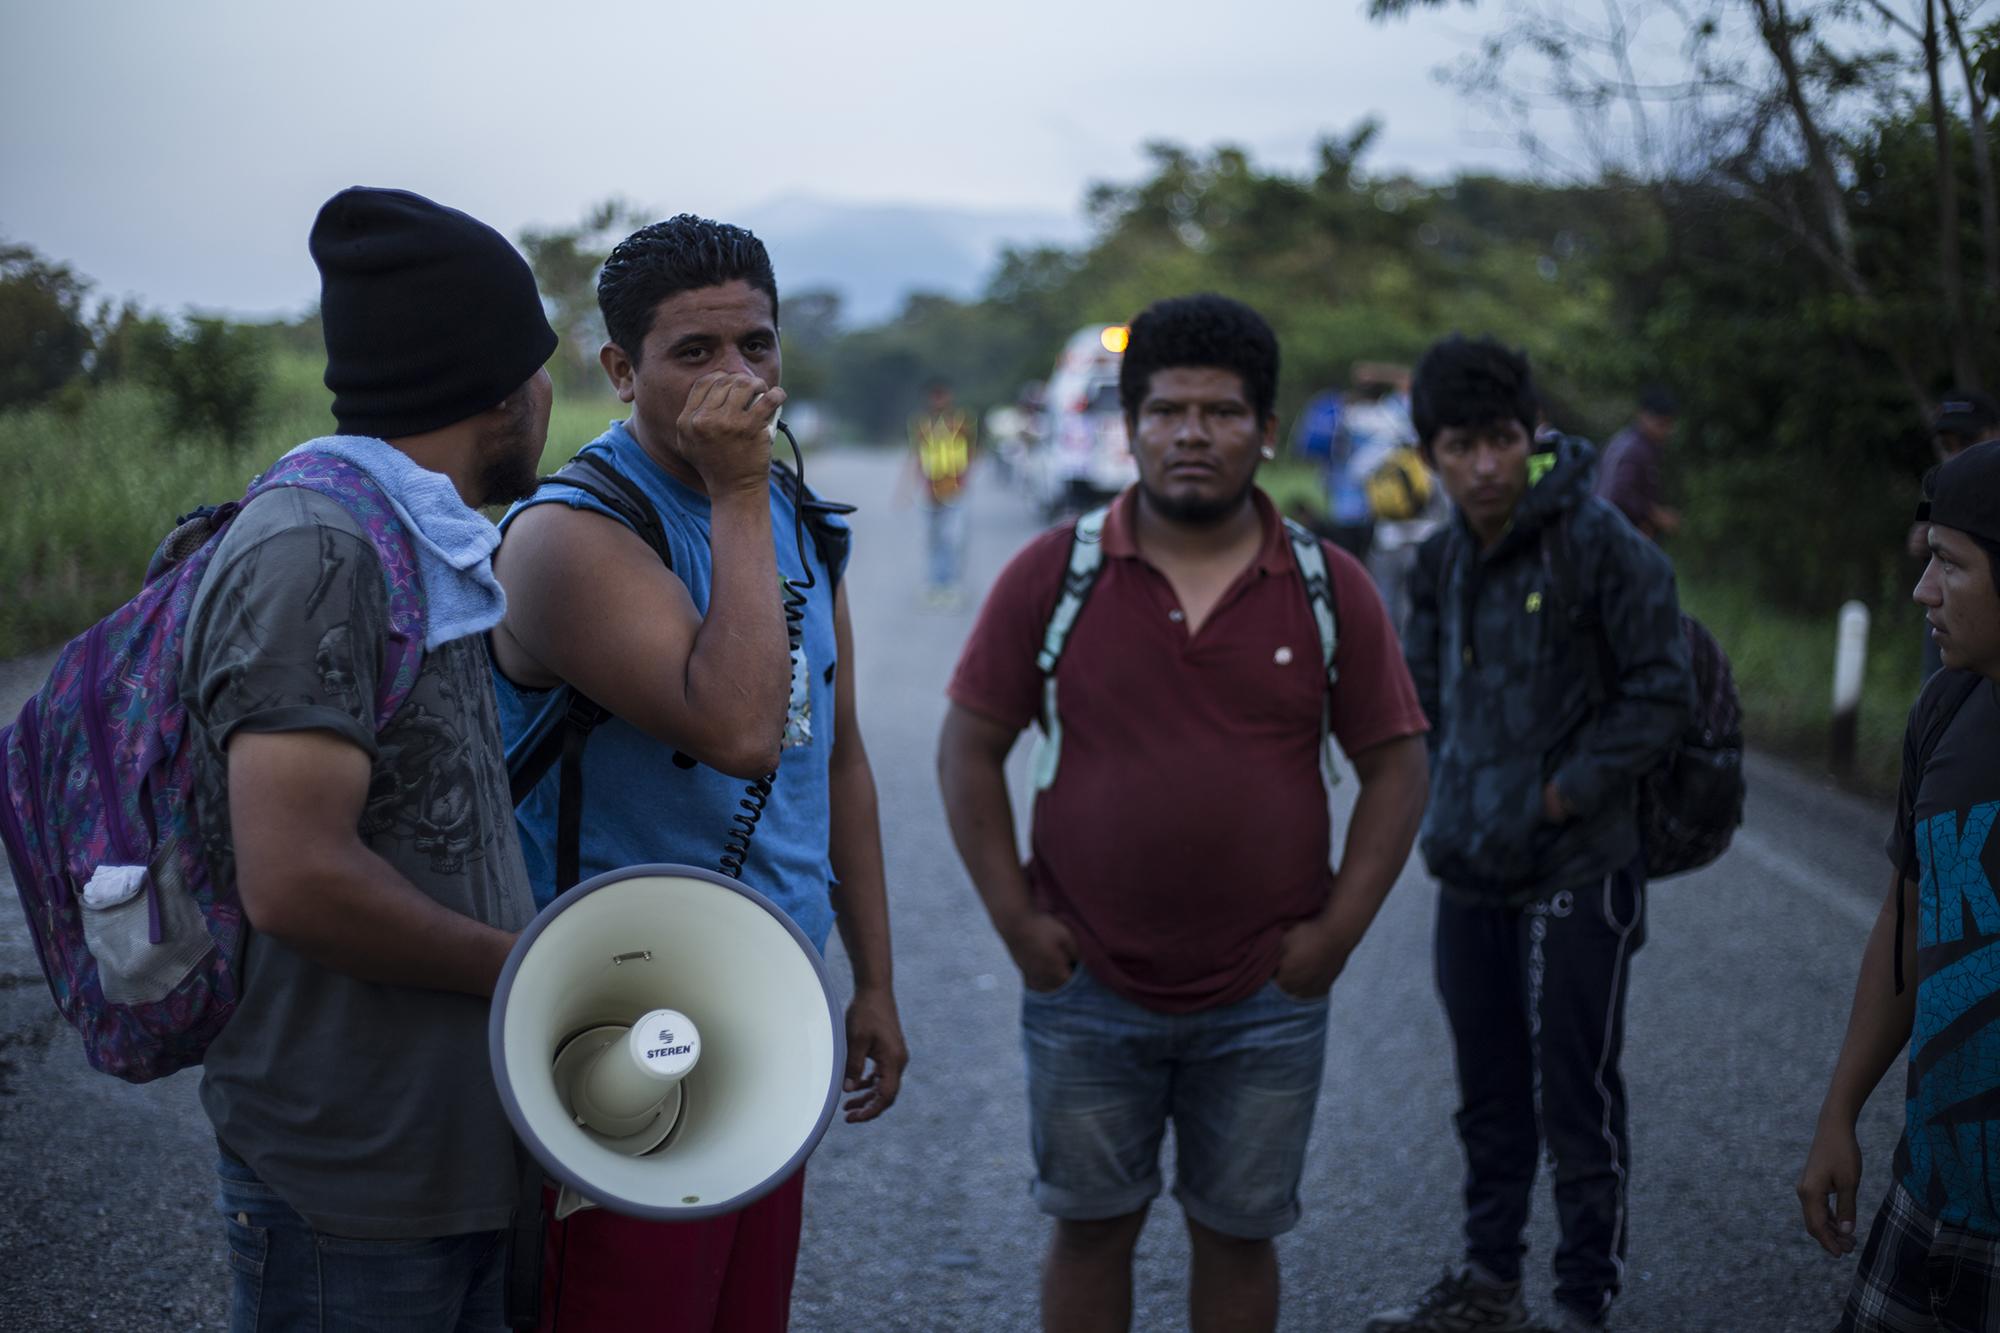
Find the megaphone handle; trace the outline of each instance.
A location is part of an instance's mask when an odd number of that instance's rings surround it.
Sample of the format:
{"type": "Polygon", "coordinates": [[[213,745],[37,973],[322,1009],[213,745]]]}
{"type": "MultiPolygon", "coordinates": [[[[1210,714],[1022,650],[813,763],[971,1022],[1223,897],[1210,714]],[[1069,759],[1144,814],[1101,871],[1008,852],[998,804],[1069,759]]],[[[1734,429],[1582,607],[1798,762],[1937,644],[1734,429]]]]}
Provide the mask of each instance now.
{"type": "Polygon", "coordinates": [[[599,1207],[595,1202],[582,1195],[566,1183],[560,1190],[554,1214],[555,1220],[562,1221],[577,1211],[599,1207]]]}

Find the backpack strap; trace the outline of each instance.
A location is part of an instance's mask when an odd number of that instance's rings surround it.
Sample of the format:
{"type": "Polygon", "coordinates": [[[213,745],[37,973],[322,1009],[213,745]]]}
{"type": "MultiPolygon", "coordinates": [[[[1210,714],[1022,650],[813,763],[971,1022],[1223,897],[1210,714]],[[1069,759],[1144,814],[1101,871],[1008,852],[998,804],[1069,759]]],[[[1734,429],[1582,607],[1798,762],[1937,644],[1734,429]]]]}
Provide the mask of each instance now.
{"type": "Polygon", "coordinates": [[[1032,765],[1034,787],[1039,792],[1054,782],[1060,755],[1061,733],[1055,672],[1077,618],[1093,590],[1103,566],[1102,536],[1110,511],[1108,504],[1093,510],[1077,519],[1059,597],[1045,628],[1043,644],[1035,662],[1044,679],[1041,731],[1032,765]]]}
{"type": "Polygon", "coordinates": [[[1059,599],[1045,628],[1043,646],[1037,657],[1037,669],[1046,677],[1052,677],[1077,617],[1090,596],[1103,565],[1102,537],[1110,506],[1102,506],[1084,515],[1076,522],[1059,599]]]}
{"type": "Polygon", "coordinates": [[[786,498],[800,513],[817,555],[832,581],[837,584],[843,575],[851,551],[852,533],[846,523],[835,521],[855,512],[857,505],[823,499],[806,486],[799,474],[774,459],[771,465],[772,474],[786,498]]]}
{"type": "Polygon", "coordinates": [[[255,480],[239,504],[188,516],[215,535],[262,493],[283,486],[313,491],[340,505],[360,525],[377,557],[386,586],[388,622],[375,702],[377,731],[385,728],[412,691],[421,668],[427,625],[427,609],[413,537],[386,494],[366,471],[338,457],[316,452],[288,454],[255,480]]]}
{"type": "Polygon", "coordinates": [[[1338,676],[1335,660],[1338,644],[1337,610],[1323,546],[1317,536],[1293,520],[1285,518],[1284,522],[1292,554],[1303,579],[1319,635],[1322,667],[1329,687],[1337,682],[1338,676]]]}
{"type": "Polygon", "coordinates": [[[1417,573],[1429,580],[1437,611],[1439,627],[1439,650],[1441,654],[1443,639],[1443,627],[1449,607],[1448,591],[1458,558],[1460,543],[1456,520],[1443,525],[1436,534],[1418,546],[1417,573]]]}
{"type": "MultiPolygon", "coordinates": [[[[549,710],[544,727],[516,746],[508,761],[510,796],[517,807],[540,783],[552,767],[559,766],[555,860],[555,890],[560,894],[580,881],[580,851],[584,788],[582,761],[591,734],[613,714],[571,686],[566,707],[549,710]]],[[[669,570],[673,567],[667,536],[656,508],[636,483],[601,454],[579,453],[538,487],[562,486],[582,492],[601,503],[646,543],[669,570]]]]}
{"type": "Polygon", "coordinates": [[[1586,670],[1591,708],[1602,708],[1614,691],[1616,665],[1597,605],[1581,578],[1574,555],[1571,527],[1574,509],[1563,511],[1554,523],[1544,527],[1540,535],[1541,558],[1571,630],[1571,644],[1588,643],[1590,656],[1586,670]]]}
{"type": "Polygon", "coordinates": [[[1322,695],[1319,747],[1323,775],[1329,789],[1339,784],[1339,769],[1333,764],[1329,745],[1331,692],[1339,677],[1335,661],[1338,646],[1338,624],[1337,609],[1323,545],[1317,536],[1293,520],[1284,519],[1290,549],[1303,581],[1318,633],[1325,686],[1322,695]]]}
{"type": "Polygon", "coordinates": [[[626,525],[644,540],[669,570],[674,567],[664,527],[656,508],[642,490],[605,456],[580,452],[555,473],[541,480],[538,489],[559,485],[583,492],[607,507],[626,525]]]}

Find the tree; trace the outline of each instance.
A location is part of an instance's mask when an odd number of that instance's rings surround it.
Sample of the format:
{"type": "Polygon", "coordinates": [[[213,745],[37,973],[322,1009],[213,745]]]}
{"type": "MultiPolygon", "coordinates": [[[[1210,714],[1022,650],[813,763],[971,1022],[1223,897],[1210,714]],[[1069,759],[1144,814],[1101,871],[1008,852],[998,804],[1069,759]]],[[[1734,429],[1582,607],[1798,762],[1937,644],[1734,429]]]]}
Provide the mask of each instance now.
{"type": "MultiPolygon", "coordinates": [[[[1990,330],[2000,323],[2000,210],[1991,145],[1996,31],[1970,26],[1987,0],[1701,0],[1662,6],[1639,0],[1602,0],[1602,19],[1588,20],[1559,0],[1525,0],[1510,11],[1509,27],[1460,64],[1454,77],[1509,119],[1525,146],[1545,165],[1559,160],[1537,118],[1553,110],[1569,116],[1592,180],[1624,179],[1653,196],[1677,224],[1686,204],[1713,208],[1721,199],[1751,208],[1809,254],[1849,303],[1847,330],[1894,367],[1906,397],[1907,420],[1927,424],[1941,380],[1972,384],[2000,377],[1990,330]],[[1854,214],[1869,190],[1857,159],[1888,127],[1920,116],[1928,121],[1935,157],[1922,194],[1935,202],[1930,245],[1902,255],[1918,267],[1885,272],[1863,248],[1854,214]],[[1964,282],[1965,213],[1961,203],[1961,155],[1969,167],[1978,211],[1979,288],[1964,282]],[[1907,297],[1919,288],[1945,317],[1910,328],[1907,297]]],[[[1440,6],[1444,0],[1369,0],[1377,20],[1440,6]]]]}
{"type": "Polygon", "coordinates": [[[65,265],[49,263],[28,246],[0,244],[0,409],[30,406],[47,398],[82,371],[92,346],[83,306],[90,283],[65,265]]]}
{"type": "Polygon", "coordinates": [[[178,435],[213,433],[230,445],[241,444],[248,436],[265,393],[269,374],[267,334],[261,329],[216,318],[190,316],[179,330],[156,324],[141,335],[139,361],[143,379],[160,393],[166,404],[169,428],[178,435]]]}
{"type": "Polygon", "coordinates": [[[570,388],[596,387],[602,384],[598,356],[606,335],[596,298],[597,277],[612,247],[626,235],[652,219],[635,205],[613,197],[593,206],[578,225],[566,228],[524,230],[518,239],[529,259],[552,324],[561,339],[561,352],[554,369],[570,388]]]}
{"type": "Polygon", "coordinates": [[[784,382],[789,397],[800,401],[819,398],[827,392],[831,373],[830,358],[842,334],[842,301],[839,292],[831,290],[809,289],[784,296],[781,325],[784,382]]]}
{"type": "Polygon", "coordinates": [[[146,358],[156,352],[169,334],[166,324],[158,315],[148,314],[135,302],[128,299],[115,305],[108,301],[100,303],[90,322],[89,334],[92,345],[89,373],[91,384],[101,385],[129,378],[143,378],[146,358]]]}

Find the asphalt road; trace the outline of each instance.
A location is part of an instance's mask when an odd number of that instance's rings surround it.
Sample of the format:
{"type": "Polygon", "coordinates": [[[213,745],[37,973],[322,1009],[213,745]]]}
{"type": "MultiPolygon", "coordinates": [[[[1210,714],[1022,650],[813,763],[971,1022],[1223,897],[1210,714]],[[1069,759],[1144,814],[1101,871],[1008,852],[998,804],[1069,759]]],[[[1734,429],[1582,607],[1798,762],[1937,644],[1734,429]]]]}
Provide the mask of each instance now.
{"type": "MultiPolygon", "coordinates": [[[[1625,1067],[1634,1112],[1630,1275],[1616,1327],[1670,1333],[1830,1329],[1853,1264],[1827,1258],[1803,1235],[1792,1188],[1844,1022],[1860,948],[1887,877],[1879,849],[1887,814],[1769,762],[1753,762],[1750,819],[1733,852],[1706,872],[1656,886],[1646,947],[1634,963],[1625,1067]]],[[[873,1125],[835,1124],[811,1165],[794,1323],[797,1330],[1014,1330],[1034,1327],[1036,1277],[1047,1226],[1031,1206],[1017,1031],[1019,980],[987,925],[949,843],[931,767],[944,683],[972,613],[923,607],[918,516],[892,505],[893,463],[883,455],[840,453],[815,457],[811,480],[825,494],[863,504],[851,581],[862,721],[880,787],[896,938],[897,988],[914,1059],[900,1104],[873,1125]]],[[[139,1088],[90,1072],[75,1037],[55,1016],[16,911],[0,909],[0,1330],[226,1328],[224,1257],[213,1206],[212,1144],[190,1072],[139,1088]]],[[[1444,1025],[1429,977],[1434,888],[1413,865],[1334,990],[1329,1059],[1304,1190],[1305,1220],[1281,1242],[1284,1330],[1347,1330],[1430,1281],[1457,1254],[1460,1157],[1449,1123],[1455,1104],[1444,1025]]],[[[1167,1199],[1139,1245],[1136,1328],[1185,1328],[1186,1238],[1167,1199]]],[[[1037,525],[1027,505],[988,477],[971,513],[970,583],[977,592],[1037,525]]],[[[1864,1220],[1880,1195],[1900,1112],[1894,1072],[1864,1119],[1864,1220]]],[[[1554,1233],[1545,1181],[1530,1238],[1530,1300],[1546,1311],[1554,1233]]],[[[0,664],[0,716],[10,716],[46,663],[0,664]]]]}

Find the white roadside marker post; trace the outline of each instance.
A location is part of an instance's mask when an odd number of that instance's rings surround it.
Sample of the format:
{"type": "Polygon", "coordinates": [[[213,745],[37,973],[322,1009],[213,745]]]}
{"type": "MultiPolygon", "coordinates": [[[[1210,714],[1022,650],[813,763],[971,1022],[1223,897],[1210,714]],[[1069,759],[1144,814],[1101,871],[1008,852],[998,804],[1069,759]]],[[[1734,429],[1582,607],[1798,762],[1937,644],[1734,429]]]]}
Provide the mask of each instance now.
{"type": "Polygon", "coordinates": [[[1849,600],[1839,611],[1832,702],[1831,763],[1834,772],[1843,777],[1852,776],[1857,745],[1859,707],[1862,695],[1870,617],[1867,607],[1858,600],[1849,600]]]}

